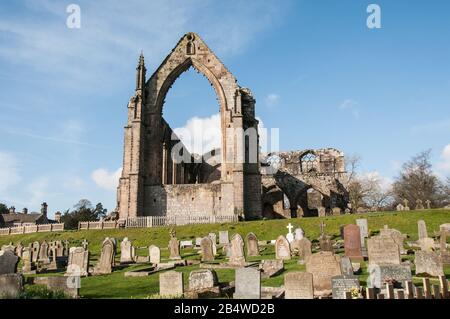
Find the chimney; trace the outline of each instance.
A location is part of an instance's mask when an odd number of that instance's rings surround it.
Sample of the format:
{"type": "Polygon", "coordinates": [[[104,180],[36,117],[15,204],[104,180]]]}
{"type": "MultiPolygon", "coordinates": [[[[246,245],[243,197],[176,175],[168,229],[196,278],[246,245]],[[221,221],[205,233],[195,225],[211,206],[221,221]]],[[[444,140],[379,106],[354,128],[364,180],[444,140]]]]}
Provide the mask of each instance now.
{"type": "Polygon", "coordinates": [[[9,214],[15,214],[15,207],[13,206],[12,205],[9,209],[9,214]]]}
{"type": "Polygon", "coordinates": [[[28,209],[27,208],[23,208],[22,213],[23,214],[27,214],[28,213],[28,209]]]}
{"type": "Polygon", "coordinates": [[[41,214],[43,214],[46,218],[47,216],[47,208],[48,206],[46,202],[45,202],[41,204],[41,214]]]}
{"type": "Polygon", "coordinates": [[[57,223],[61,223],[61,211],[60,213],[59,211],[55,213],[55,220],[57,223]]]}

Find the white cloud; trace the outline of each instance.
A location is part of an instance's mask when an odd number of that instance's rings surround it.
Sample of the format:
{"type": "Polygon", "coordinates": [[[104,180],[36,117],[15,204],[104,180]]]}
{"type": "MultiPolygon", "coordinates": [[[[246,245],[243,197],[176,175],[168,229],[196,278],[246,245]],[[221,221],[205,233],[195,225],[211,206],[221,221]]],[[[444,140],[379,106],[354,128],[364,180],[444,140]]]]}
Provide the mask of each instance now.
{"type": "Polygon", "coordinates": [[[266,105],[270,107],[274,107],[279,105],[280,97],[278,94],[272,93],[270,94],[269,94],[265,97],[265,101],[266,105]]]}
{"type": "Polygon", "coordinates": [[[450,144],[448,144],[443,150],[441,155],[441,159],[442,159],[437,165],[438,169],[444,173],[445,174],[450,174],[450,144]]]}
{"type": "Polygon", "coordinates": [[[91,177],[94,182],[101,188],[112,191],[116,189],[117,188],[120,176],[121,176],[122,168],[120,168],[113,172],[109,172],[108,170],[101,168],[99,168],[92,172],[91,177]]]}
{"type": "Polygon", "coordinates": [[[9,153],[0,151],[0,197],[6,196],[5,193],[7,191],[13,186],[17,184],[21,181],[21,177],[19,173],[19,160],[13,155],[9,153]]]}
{"type": "Polygon", "coordinates": [[[381,175],[378,171],[372,171],[370,172],[366,172],[361,174],[364,180],[368,180],[370,181],[377,182],[379,185],[382,191],[387,191],[392,187],[393,183],[393,182],[392,178],[385,176],[381,175]]]}
{"type": "Polygon", "coordinates": [[[357,119],[360,117],[360,106],[358,102],[351,99],[346,99],[339,105],[339,109],[344,111],[348,111],[351,112],[352,116],[357,119]]]}

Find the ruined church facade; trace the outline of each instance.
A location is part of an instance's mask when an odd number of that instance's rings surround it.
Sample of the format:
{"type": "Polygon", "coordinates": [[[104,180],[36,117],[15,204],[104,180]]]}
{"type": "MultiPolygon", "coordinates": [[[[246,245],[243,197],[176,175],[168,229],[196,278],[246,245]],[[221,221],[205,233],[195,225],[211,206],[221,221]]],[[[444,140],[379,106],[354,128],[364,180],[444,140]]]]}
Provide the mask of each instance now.
{"type": "Polygon", "coordinates": [[[238,216],[243,219],[255,219],[263,217],[271,200],[266,199],[271,183],[281,190],[285,188],[276,177],[270,182],[264,166],[268,163],[259,152],[258,121],[255,116],[255,100],[250,90],[239,86],[236,79],[196,33],[188,33],[181,38],[176,46],[151,76],[147,80],[144,59],[142,53],[136,70],[136,89],[128,104],[128,120],[125,126],[124,140],[123,168],[117,191],[117,210],[120,219],[148,216],[203,216],[207,215],[238,216]],[[168,91],[179,76],[192,67],[206,77],[215,91],[220,109],[221,135],[221,148],[204,154],[191,154],[183,144],[163,117],[164,102],[168,91]]]}

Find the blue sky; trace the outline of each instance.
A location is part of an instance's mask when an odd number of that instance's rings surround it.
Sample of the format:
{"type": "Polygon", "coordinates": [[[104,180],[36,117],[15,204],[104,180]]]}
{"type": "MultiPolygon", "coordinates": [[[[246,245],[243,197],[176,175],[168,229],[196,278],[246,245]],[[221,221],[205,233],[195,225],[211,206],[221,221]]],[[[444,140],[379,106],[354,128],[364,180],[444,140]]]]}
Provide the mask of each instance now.
{"type": "MultiPolygon", "coordinates": [[[[0,13],[0,202],[37,211],[42,200],[48,202],[51,213],[70,208],[81,198],[103,203],[109,209],[115,208],[115,185],[122,163],[123,127],[126,122],[126,105],[134,90],[136,65],[139,53],[143,49],[149,76],[158,66],[185,32],[196,31],[237,78],[240,85],[251,89],[256,98],[257,114],[267,128],[280,128],[280,149],[285,150],[328,147],[341,148],[347,155],[358,154],[362,157],[361,172],[375,172],[388,181],[395,177],[401,164],[420,151],[431,148],[435,172],[443,177],[450,175],[450,5],[446,0],[424,1],[222,1],[196,0],[190,1],[1,1],[0,13]],[[382,29],[368,29],[366,8],[372,2],[381,6],[382,29]],[[66,8],[73,2],[81,7],[81,29],[68,29],[66,8]]],[[[213,90],[204,77],[190,70],[181,76],[167,96],[164,115],[173,127],[186,127],[194,116],[210,125],[218,109],[213,90]]]]}

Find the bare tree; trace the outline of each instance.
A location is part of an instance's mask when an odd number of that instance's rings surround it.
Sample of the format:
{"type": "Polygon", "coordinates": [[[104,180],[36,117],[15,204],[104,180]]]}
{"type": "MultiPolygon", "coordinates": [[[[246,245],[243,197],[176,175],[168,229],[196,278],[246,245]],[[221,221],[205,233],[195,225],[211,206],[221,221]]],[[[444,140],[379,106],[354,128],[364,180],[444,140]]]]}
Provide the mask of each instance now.
{"type": "Polygon", "coordinates": [[[402,203],[404,199],[408,200],[410,204],[414,206],[417,200],[422,200],[423,204],[429,199],[434,207],[441,207],[445,201],[445,186],[433,172],[430,160],[431,149],[420,153],[404,164],[400,173],[393,186],[393,191],[396,203],[402,203]]]}

